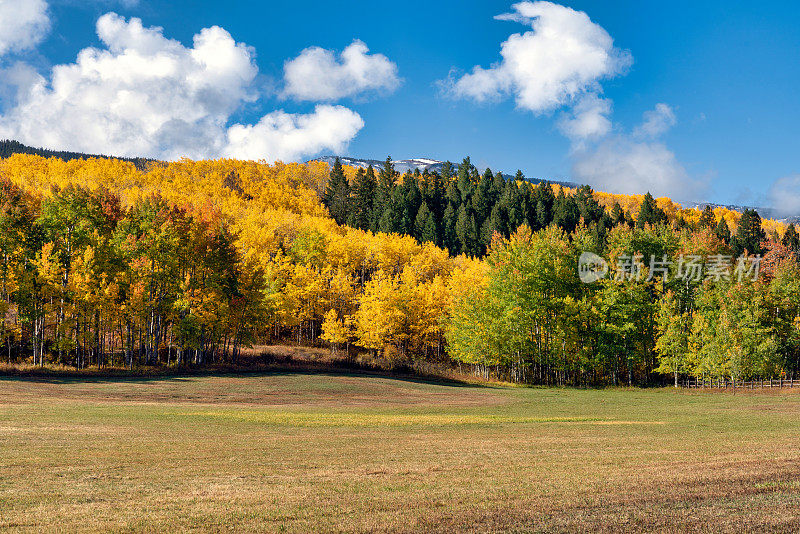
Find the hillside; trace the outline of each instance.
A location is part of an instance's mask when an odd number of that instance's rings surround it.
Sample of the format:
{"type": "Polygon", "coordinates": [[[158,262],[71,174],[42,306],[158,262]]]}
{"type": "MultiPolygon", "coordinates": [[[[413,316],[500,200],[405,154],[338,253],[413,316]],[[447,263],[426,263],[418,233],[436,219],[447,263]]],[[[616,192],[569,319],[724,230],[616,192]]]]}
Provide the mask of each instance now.
{"type": "Polygon", "coordinates": [[[238,362],[243,346],[281,342],[325,344],[342,359],[387,367],[401,366],[426,370],[459,367],[482,377],[544,384],[645,384],[664,380],[664,375],[757,377],[796,372],[800,353],[800,301],[794,288],[800,239],[794,227],[762,220],[755,211],[687,210],[667,199],[598,193],[585,186],[574,189],[479,171],[466,159],[453,169],[399,174],[388,161],[377,172],[317,162],[272,165],[238,160],[153,162],[143,170],[129,161],[101,158],[60,159],[18,154],[0,160],[0,280],[0,303],[5,311],[0,333],[8,361],[52,365],[141,368],[238,362]],[[595,284],[582,283],[576,266],[585,251],[601,256],[609,267],[609,277],[595,284]],[[685,257],[717,262],[702,267],[700,277],[684,282],[677,258],[685,257]],[[755,263],[754,254],[764,256],[764,279],[751,284],[737,269],[755,263]],[[654,261],[673,260],[672,265],[657,272],[654,261]],[[734,360],[756,350],[758,357],[734,360]],[[739,316],[756,318],[749,322],[730,319],[739,316]]]}
{"type": "Polygon", "coordinates": [[[133,163],[137,168],[142,169],[152,160],[145,158],[123,158],[112,156],[90,154],[30,147],[14,140],[0,140],[0,158],[7,158],[15,154],[21,154],[36,155],[48,158],[55,157],[67,161],[76,159],[102,158],[107,159],[116,159],[133,163]]]}
{"type": "MultiPolygon", "coordinates": [[[[113,159],[132,162],[138,169],[143,170],[147,164],[155,161],[147,158],[122,158],[115,156],[89,154],[30,147],[14,140],[0,140],[0,158],[6,158],[14,154],[21,154],[38,155],[44,157],[56,157],[63,160],[98,158],[113,159]]],[[[452,163],[429,158],[412,158],[392,161],[394,169],[401,174],[412,173],[416,170],[442,174],[445,164],[452,163]]],[[[347,167],[367,169],[370,165],[377,170],[385,164],[385,160],[339,156],[325,156],[309,161],[320,161],[332,166],[337,158],[347,167]]],[[[688,204],[684,207],[701,211],[708,205],[712,208],[741,213],[747,209],[756,209],[762,217],[775,217],[769,208],[751,206],[718,204],[707,202],[697,202],[688,204]]],[[[579,184],[574,182],[525,177],[531,184],[549,183],[572,189],[580,188],[583,184],[579,184]]],[[[783,222],[798,222],[799,216],[779,220],[783,222]]],[[[502,173],[503,177],[507,180],[513,179],[513,175],[502,173]]],[[[475,167],[480,175],[488,169],[475,167]]]]}

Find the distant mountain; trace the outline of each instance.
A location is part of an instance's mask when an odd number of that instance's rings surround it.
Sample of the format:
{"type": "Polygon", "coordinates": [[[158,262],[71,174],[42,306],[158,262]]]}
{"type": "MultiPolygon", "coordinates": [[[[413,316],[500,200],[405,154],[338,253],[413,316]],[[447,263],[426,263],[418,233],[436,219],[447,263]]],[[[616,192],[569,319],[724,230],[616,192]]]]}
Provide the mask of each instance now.
{"type": "MultiPolygon", "coordinates": [[[[431,172],[438,172],[440,173],[445,162],[429,158],[411,158],[413,159],[393,160],[394,169],[402,174],[417,169],[421,171],[427,170],[431,172]]],[[[370,165],[377,169],[384,165],[384,161],[382,160],[355,158],[340,156],[339,159],[343,165],[366,168],[370,165]]],[[[580,187],[581,184],[570,182],[532,178],[527,178],[528,181],[535,184],[547,181],[553,183],[567,187],[580,187]]],[[[327,163],[332,166],[337,156],[324,156],[313,160],[327,163]]],[[[512,178],[514,175],[503,173],[507,179],[512,178]]],[[[480,173],[484,172],[486,168],[478,168],[480,173]]],[[[457,167],[458,163],[453,163],[454,167],[457,167]]]]}
{"type": "Polygon", "coordinates": [[[75,159],[104,158],[102,159],[117,159],[125,161],[132,162],[137,168],[142,169],[149,163],[156,160],[145,158],[130,158],[102,155],[89,154],[66,151],[60,151],[41,148],[34,148],[23,144],[14,140],[0,140],[0,158],[7,158],[14,154],[25,154],[36,155],[48,158],[55,157],[67,161],[75,159]]]}
{"type": "MultiPolygon", "coordinates": [[[[440,172],[444,162],[437,160],[425,158],[415,158],[413,159],[399,160],[393,161],[394,166],[397,171],[403,173],[417,169],[421,171],[426,170],[440,172]]],[[[348,166],[366,168],[371,165],[377,169],[383,165],[385,161],[371,159],[355,158],[340,156],[339,158],[342,164],[348,166]]],[[[325,157],[315,158],[314,161],[321,161],[330,164],[334,163],[336,156],[323,156],[325,157]]]]}
{"type": "Polygon", "coordinates": [[[714,208],[720,207],[723,208],[741,213],[748,209],[755,209],[761,217],[767,219],[772,219],[783,222],[791,222],[797,224],[800,220],[800,216],[781,217],[779,213],[774,209],[762,207],[730,204],[727,205],[703,202],[701,203],[686,203],[682,204],[684,208],[703,210],[707,206],[714,208]]]}

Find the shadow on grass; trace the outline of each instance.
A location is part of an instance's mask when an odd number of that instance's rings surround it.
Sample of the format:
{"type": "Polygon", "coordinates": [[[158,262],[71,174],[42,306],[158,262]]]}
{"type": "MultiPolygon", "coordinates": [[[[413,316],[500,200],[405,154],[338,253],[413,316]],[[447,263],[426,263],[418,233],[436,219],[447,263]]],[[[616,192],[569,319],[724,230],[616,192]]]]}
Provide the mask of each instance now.
{"type": "Polygon", "coordinates": [[[131,371],[119,368],[99,369],[83,369],[24,368],[16,369],[12,368],[0,369],[0,382],[8,381],[35,382],[59,384],[82,383],[151,383],[199,377],[262,377],[299,375],[341,377],[373,377],[412,383],[453,387],[476,388],[494,387],[498,384],[474,382],[447,377],[414,373],[406,369],[398,371],[306,362],[291,361],[264,365],[243,367],[231,365],[219,365],[204,367],[195,367],[189,366],[139,369],[131,371]]]}

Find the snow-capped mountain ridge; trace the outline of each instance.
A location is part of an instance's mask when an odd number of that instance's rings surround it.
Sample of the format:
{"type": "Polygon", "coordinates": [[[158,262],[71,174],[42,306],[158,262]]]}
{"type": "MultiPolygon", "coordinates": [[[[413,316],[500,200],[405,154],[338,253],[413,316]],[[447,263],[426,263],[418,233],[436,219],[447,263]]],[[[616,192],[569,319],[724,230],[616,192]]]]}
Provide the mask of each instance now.
{"type": "MultiPolygon", "coordinates": [[[[417,169],[421,171],[427,170],[432,171],[440,171],[445,162],[429,158],[413,158],[401,160],[393,160],[393,165],[398,172],[403,173],[417,169]]],[[[377,169],[384,165],[384,161],[380,160],[339,156],[341,164],[355,167],[366,168],[370,165],[377,169]]],[[[334,163],[336,156],[323,156],[325,157],[315,158],[316,161],[321,161],[330,164],[334,163]]]]}
{"type": "MultiPolygon", "coordinates": [[[[411,159],[393,160],[392,162],[396,171],[403,173],[419,169],[421,172],[425,170],[439,172],[441,171],[445,162],[439,160],[428,158],[409,158],[411,159]]],[[[355,167],[366,168],[371,164],[376,170],[383,166],[384,161],[380,160],[339,156],[341,164],[355,167]]],[[[571,182],[552,180],[546,180],[534,178],[527,178],[531,183],[540,183],[546,181],[568,187],[578,187],[582,185],[571,182]]],[[[315,158],[314,161],[321,161],[331,165],[335,162],[336,156],[325,156],[323,157],[315,158]]],[[[514,174],[503,173],[507,179],[512,178],[514,174]]],[[[486,169],[478,167],[478,172],[483,173],[486,169]]],[[[459,163],[451,162],[455,168],[459,163]]]]}

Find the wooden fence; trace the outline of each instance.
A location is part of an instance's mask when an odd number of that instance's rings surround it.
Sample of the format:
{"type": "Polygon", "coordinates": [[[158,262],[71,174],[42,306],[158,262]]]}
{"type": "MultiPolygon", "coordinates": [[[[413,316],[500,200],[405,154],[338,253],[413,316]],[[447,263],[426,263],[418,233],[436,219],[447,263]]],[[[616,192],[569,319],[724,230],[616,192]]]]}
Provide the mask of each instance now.
{"type": "Polygon", "coordinates": [[[783,379],[785,378],[761,380],[740,381],[724,379],[709,379],[705,380],[699,379],[691,379],[680,381],[679,385],[684,388],[729,389],[749,389],[772,388],[787,388],[800,387],[800,379],[783,379]]]}

